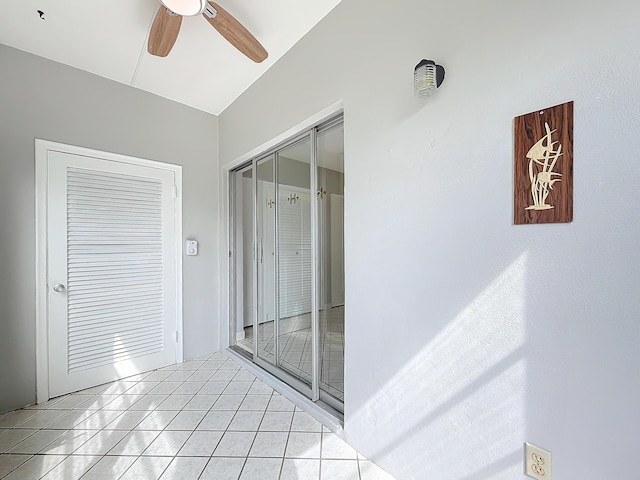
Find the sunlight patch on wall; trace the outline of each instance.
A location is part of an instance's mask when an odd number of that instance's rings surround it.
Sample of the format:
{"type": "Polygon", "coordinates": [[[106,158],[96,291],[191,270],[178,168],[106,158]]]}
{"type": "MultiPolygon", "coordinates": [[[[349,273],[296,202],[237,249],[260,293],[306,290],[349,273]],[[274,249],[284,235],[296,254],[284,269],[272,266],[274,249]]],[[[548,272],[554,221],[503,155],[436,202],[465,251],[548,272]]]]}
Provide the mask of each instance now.
{"type": "Polygon", "coordinates": [[[461,479],[488,468],[495,463],[497,468],[512,474],[512,469],[503,462],[517,447],[524,420],[525,361],[522,348],[525,341],[525,317],[527,254],[523,253],[496,278],[374,396],[348,420],[348,429],[368,431],[369,444],[360,447],[375,460],[384,460],[384,465],[394,465],[396,472],[430,471],[426,478],[461,479]],[[415,459],[403,452],[413,452],[417,442],[424,455],[415,459]],[[401,448],[408,442],[413,442],[413,448],[401,448]],[[420,461],[420,467],[411,465],[420,461]]]}

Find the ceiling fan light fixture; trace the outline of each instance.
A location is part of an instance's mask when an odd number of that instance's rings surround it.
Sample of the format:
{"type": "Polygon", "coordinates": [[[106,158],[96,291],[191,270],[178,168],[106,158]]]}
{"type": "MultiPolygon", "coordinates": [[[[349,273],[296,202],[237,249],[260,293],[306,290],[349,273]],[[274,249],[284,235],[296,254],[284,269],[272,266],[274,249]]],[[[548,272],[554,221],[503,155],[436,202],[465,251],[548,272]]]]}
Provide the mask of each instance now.
{"type": "Polygon", "coordinates": [[[184,16],[192,16],[197,15],[203,12],[207,5],[207,0],[160,0],[161,3],[170,10],[175,13],[184,16]]]}

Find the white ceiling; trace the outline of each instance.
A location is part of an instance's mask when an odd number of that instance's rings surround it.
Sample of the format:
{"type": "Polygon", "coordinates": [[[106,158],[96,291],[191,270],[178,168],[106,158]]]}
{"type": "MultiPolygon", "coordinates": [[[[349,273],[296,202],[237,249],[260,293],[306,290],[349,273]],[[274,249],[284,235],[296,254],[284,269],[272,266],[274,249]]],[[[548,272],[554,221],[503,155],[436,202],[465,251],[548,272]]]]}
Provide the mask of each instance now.
{"type": "Polygon", "coordinates": [[[213,114],[218,115],[331,10],[341,0],[315,0],[311,2],[290,0],[217,0],[218,4],[234,16],[256,37],[269,53],[269,58],[257,65],[235,49],[201,16],[185,17],[177,41],[168,57],[162,58],[149,55],[146,50],[147,36],[159,5],[156,0],[0,0],[0,43],[96,74],[170,99],[213,114]],[[37,10],[44,11],[45,20],[40,19],[37,10]]]}

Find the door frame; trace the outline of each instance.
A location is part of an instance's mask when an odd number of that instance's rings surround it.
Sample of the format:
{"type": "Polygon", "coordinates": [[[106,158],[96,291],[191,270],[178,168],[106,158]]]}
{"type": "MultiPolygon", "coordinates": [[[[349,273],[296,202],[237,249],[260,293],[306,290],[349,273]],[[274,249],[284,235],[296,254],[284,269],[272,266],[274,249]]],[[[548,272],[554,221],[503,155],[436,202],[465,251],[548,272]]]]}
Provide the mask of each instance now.
{"type": "Polygon", "coordinates": [[[236,313],[235,308],[236,288],[235,281],[235,257],[234,242],[235,226],[233,222],[233,213],[234,203],[231,198],[232,186],[230,182],[230,177],[235,170],[250,165],[253,158],[269,150],[286,141],[306,129],[312,128],[323,121],[344,112],[344,105],[342,101],[338,101],[323,109],[248,151],[229,162],[221,166],[219,181],[219,194],[220,216],[218,225],[220,234],[218,258],[219,262],[218,282],[220,286],[219,296],[220,300],[219,318],[227,321],[220,321],[220,347],[224,349],[233,346],[236,342],[234,317],[236,313]]]}
{"type": "MultiPolygon", "coordinates": [[[[221,322],[221,348],[230,348],[236,344],[236,324],[237,274],[235,261],[238,255],[235,242],[236,227],[235,206],[235,187],[232,177],[235,172],[250,166],[255,167],[255,162],[281,147],[306,135],[310,135],[311,145],[312,164],[316,165],[317,135],[316,127],[342,114],[342,121],[344,125],[344,107],[341,101],[316,114],[272,139],[253,149],[221,167],[219,196],[222,214],[219,223],[221,234],[220,251],[220,298],[225,300],[220,303],[220,318],[226,318],[228,323],[221,322]]],[[[250,361],[271,375],[284,381],[309,398],[311,402],[321,401],[329,409],[342,417],[345,402],[336,399],[319,388],[319,370],[318,299],[317,258],[312,257],[312,325],[314,341],[312,345],[313,353],[312,379],[311,386],[305,384],[284,370],[270,364],[257,355],[255,341],[250,361]]],[[[315,193],[311,198],[312,205],[311,232],[312,252],[318,252],[317,223],[318,207],[315,193]]],[[[257,269],[253,268],[254,329],[257,325],[257,269]]],[[[317,183],[317,168],[312,168],[310,182],[312,193],[317,183]]],[[[257,230],[257,208],[254,207],[254,237],[257,230]]],[[[255,172],[252,181],[257,183],[255,172]]],[[[257,203],[257,197],[252,200],[257,203]]]]}
{"type": "Polygon", "coordinates": [[[48,251],[48,227],[47,223],[48,195],[47,185],[48,181],[48,152],[53,151],[68,154],[91,157],[113,162],[143,166],[174,172],[175,184],[175,230],[176,290],[177,294],[176,303],[176,363],[183,362],[183,340],[182,239],[182,166],[76,146],[49,141],[35,138],[35,195],[36,269],[35,273],[36,283],[36,400],[38,404],[49,400],[48,301],[47,277],[48,251]]]}

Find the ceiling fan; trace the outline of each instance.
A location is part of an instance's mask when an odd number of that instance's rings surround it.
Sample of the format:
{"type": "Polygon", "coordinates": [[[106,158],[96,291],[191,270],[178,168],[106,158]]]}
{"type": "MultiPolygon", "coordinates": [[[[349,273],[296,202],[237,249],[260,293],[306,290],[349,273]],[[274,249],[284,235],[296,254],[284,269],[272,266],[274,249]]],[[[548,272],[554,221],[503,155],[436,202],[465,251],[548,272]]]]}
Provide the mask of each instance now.
{"type": "Polygon", "coordinates": [[[169,54],[178,36],[183,16],[193,16],[201,14],[220,34],[242,53],[255,62],[259,63],[267,58],[268,53],[255,37],[229,13],[217,4],[207,0],[160,0],[161,5],[154,19],[149,36],[147,48],[149,53],[156,56],[165,57],[169,54]]]}

